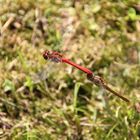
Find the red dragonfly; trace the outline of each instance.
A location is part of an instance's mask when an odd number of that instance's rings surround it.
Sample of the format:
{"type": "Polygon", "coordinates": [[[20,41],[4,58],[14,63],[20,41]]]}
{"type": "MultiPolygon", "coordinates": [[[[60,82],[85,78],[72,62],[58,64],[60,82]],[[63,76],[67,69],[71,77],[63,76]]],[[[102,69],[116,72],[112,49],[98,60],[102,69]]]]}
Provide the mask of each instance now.
{"type": "Polygon", "coordinates": [[[54,51],[51,52],[47,50],[45,51],[44,51],[43,55],[44,59],[48,60],[46,59],[48,59],[52,61],[57,63],[61,62],[69,64],[73,66],[87,74],[87,78],[95,84],[100,87],[102,87],[107,90],[109,91],[123,100],[127,102],[130,102],[127,98],[121,95],[109,87],[105,81],[106,80],[104,80],[99,76],[94,75],[92,71],[75,63],[68,59],[63,57],[63,55],[59,53],[54,51]]]}

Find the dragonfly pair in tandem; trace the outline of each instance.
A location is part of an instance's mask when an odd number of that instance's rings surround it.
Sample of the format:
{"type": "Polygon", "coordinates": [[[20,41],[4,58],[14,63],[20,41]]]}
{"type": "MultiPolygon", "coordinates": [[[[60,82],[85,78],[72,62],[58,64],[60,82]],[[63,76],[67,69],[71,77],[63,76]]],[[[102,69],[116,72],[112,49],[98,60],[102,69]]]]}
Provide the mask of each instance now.
{"type": "Polygon", "coordinates": [[[95,84],[100,87],[102,87],[107,90],[109,91],[123,100],[127,102],[130,102],[127,98],[121,95],[109,87],[105,81],[104,79],[99,76],[94,75],[92,71],[86,68],[75,63],[68,59],[63,57],[63,55],[59,53],[54,51],[51,52],[47,50],[45,51],[44,51],[43,55],[44,59],[48,60],[48,59],[52,61],[57,63],[61,62],[69,64],[73,66],[87,74],[87,78],[95,84]]]}

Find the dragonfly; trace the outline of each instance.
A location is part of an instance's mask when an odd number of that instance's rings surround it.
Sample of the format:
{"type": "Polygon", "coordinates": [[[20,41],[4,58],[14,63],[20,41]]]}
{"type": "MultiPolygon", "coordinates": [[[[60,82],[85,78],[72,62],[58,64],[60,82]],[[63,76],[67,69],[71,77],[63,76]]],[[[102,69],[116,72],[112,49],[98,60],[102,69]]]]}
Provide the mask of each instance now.
{"type": "Polygon", "coordinates": [[[87,74],[87,79],[94,83],[96,85],[105,89],[109,91],[120,98],[121,99],[126,102],[130,102],[130,100],[123,96],[119,93],[115,91],[110,87],[108,85],[106,81],[101,77],[97,75],[94,75],[94,74],[91,70],[87,68],[77,64],[66,58],[60,53],[55,51],[50,51],[46,50],[43,52],[43,56],[45,60],[50,60],[57,63],[66,63],[80,70],[81,71],[82,71],[87,74]]]}

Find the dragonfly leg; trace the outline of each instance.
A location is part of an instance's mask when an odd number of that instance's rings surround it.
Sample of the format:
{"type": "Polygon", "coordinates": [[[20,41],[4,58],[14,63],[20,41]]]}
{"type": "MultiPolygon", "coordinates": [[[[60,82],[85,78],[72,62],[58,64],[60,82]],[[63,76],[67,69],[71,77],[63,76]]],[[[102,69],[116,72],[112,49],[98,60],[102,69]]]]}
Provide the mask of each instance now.
{"type": "Polygon", "coordinates": [[[100,76],[96,76],[92,74],[87,74],[87,78],[91,81],[98,86],[103,87],[104,87],[105,83],[105,82],[100,76]]]}

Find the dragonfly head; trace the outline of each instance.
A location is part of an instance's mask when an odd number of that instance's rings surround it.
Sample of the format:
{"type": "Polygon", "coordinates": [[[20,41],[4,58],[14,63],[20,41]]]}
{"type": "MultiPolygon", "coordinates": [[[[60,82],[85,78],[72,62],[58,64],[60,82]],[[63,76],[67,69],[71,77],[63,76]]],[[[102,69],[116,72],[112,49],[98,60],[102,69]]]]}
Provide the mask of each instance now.
{"type": "Polygon", "coordinates": [[[50,52],[46,50],[46,51],[43,52],[43,56],[45,60],[46,58],[46,60],[50,58],[49,57],[50,52]]]}
{"type": "Polygon", "coordinates": [[[57,62],[62,62],[62,55],[60,53],[53,51],[51,52],[47,50],[45,51],[44,51],[43,55],[44,59],[48,60],[48,59],[54,62],[59,63],[57,62]]]}

